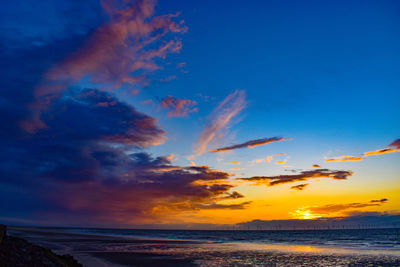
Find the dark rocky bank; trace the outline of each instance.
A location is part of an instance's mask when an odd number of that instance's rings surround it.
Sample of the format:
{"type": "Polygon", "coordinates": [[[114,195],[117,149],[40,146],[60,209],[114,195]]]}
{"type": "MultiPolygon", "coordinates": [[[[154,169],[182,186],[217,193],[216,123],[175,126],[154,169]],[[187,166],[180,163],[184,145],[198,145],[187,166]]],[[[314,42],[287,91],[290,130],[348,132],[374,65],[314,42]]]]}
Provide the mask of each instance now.
{"type": "Polygon", "coordinates": [[[55,267],[82,267],[83,265],[79,263],[70,255],[58,255],[54,253],[49,249],[35,245],[23,239],[6,235],[6,228],[4,225],[0,225],[0,267],[14,267],[25,266],[40,267],[44,266],[55,267]]]}

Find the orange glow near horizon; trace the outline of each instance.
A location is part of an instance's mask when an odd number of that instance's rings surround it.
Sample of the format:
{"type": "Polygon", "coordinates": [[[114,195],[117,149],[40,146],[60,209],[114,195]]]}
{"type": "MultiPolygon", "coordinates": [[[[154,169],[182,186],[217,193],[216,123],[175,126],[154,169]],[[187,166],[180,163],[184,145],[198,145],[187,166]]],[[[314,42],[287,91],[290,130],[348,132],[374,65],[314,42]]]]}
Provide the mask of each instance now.
{"type": "Polygon", "coordinates": [[[317,214],[313,214],[311,211],[304,207],[297,209],[296,211],[288,213],[292,216],[292,217],[296,219],[300,219],[307,220],[314,219],[322,217],[322,216],[317,214]]]}

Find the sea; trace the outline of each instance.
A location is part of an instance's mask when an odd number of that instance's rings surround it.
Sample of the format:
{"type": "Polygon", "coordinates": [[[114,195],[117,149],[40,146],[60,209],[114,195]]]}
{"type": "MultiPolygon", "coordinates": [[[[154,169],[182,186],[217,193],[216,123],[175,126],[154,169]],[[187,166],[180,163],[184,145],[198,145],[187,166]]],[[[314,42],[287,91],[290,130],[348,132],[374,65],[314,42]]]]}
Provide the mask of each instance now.
{"type": "Polygon", "coordinates": [[[46,227],[45,229],[69,233],[93,234],[96,235],[110,236],[133,237],[145,239],[170,240],[205,241],[217,243],[228,243],[233,242],[287,245],[322,246],[348,248],[367,249],[379,249],[400,250],[400,228],[372,229],[348,229],[316,230],[168,230],[146,229],[119,229],[97,228],[52,228],[46,227]]]}
{"type": "Polygon", "coordinates": [[[146,229],[125,229],[40,227],[33,230],[16,229],[10,230],[16,235],[61,253],[69,253],[88,266],[238,266],[387,266],[400,266],[400,228],[376,229],[345,229],[315,230],[168,230],[146,229]]]}

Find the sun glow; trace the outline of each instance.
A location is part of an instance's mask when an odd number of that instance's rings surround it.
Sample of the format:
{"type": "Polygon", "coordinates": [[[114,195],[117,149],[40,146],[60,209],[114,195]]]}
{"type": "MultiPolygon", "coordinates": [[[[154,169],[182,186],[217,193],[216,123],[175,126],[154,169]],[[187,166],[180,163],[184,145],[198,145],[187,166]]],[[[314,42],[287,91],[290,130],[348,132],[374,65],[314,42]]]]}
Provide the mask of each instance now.
{"type": "Polygon", "coordinates": [[[300,208],[299,207],[296,211],[292,212],[290,212],[290,215],[296,219],[303,219],[307,220],[310,219],[320,218],[321,216],[317,214],[313,214],[311,211],[304,207],[300,208]]]}

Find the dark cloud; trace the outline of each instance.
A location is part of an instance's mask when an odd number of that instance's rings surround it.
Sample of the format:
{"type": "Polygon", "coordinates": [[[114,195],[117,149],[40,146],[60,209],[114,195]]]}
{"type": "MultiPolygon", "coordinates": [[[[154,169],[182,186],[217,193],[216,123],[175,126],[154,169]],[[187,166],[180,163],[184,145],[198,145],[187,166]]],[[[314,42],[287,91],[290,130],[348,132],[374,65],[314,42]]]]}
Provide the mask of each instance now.
{"type": "Polygon", "coordinates": [[[187,99],[180,99],[170,96],[166,96],[168,97],[163,98],[160,103],[161,107],[164,108],[169,109],[169,111],[167,115],[169,117],[182,117],[187,115],[188,113],[195,112],[198,110],[196,106],[198,102],[187,99]]]}
{"type": "Polygon", "coordinates": [[[394,148],[400,149],[400,139],[397,139],[395,140],[391,143],[387,146],[389,146],[396,147],[394,148]]]}
{"type": "MultiPolygon", "coordinates": [[[[133,107],[120,101],[108,93],[92,89],[72,90],[51,105],[42,118],[48,127],[33,134],[19,138],[8,136],[8,143],[4,145],[0,155],[1,199],[7,203],[13,202],[3,209],[4,214],[12,214],[14,210],[24,210],[34,213],[30,218],[37,218],[38,213],[43,220],[56,221],[60,218],[68,217],[69,222],[91,219],[112,223],[127,223],[131,221],[139,222],[145,218],[155,218],[167,210],[188,210],[185,203],[190,203],[190,209],[215,208],[229,208],[215,202],[226,199],[236,199],[244,196],[236,192],[229,192],[232,187],[228,182],[229,173],[210,169],[206,166],[191,166],[185,167],[172,165],[168,157],[153,157],[144,152],[130,152],[136,149],[142,148],[162,141],[164,132],[156,126],[154,119],[136,111],[133,107]],[[206,184],[219,180],[218,184],[206,184]],[[97,103],[109,103],[101,105],[97,103]]],[[[244,208],[246,204],[232,205],[232,209],[244,208]]]]}
{"type": "MultiPolygon", "coordinates": [[[[95,6],[101,12],[94,18],[79,20],[85,22],[77,28],[51,34],[40,39],[41,34],[34,34],[34,26],[30,36],[19,36],[16,40],[0,31],[4,41],[0,45],[0,66],[2,70],[0,77],[0,117],[2,121],[0,132],[0,206],[2,218],[15,218],[19,221],[49,224],[59,223],[68,224],[81,224],[88,221],[106,223],[125,223],[140,222],[145,218],[154,218],[168,208],[188,203],[192,205],[219,205],[218,201],[225,199],[236,199],[242,197],[239,193],[230,191],[232,187],[227,180],[229,173],[210,169],[207,165],[190,167],[173,165],[169,157],[155,157],[143,152],[143,148],[162,143],[165,139],[165,133],[157,124],[155,119],[137,111],[134,107],[120,100],[114,94],[96,89],[84,89],[73,84],[84,76],[99,84],[99,88],[108,88],[125,83],[133,83],[143,76],[136,71],[151,71],[160,66],[158,60],[164,58],[167,53],[180,51],[180,40],[162,40],[166,34],[186,31],[183,24],[172,22],[174,15],[154,16],[154,1],[136,1],[133,7],[124,2],[119,11],[104,1],[105,6],[95,6]],[[32,132],[21,129],[21,121],[30,122],[36,116],[43,124],[32,132]]],[[[74,4],[73,10],[79,10],[79,3],[74,4]]],[[[65,15],[78,14],[72,11],[65,15]]]]}
{"type": "Polygon", "coordinates": [[[302,171],[298,174],[285,175],[273,176],[256,176],[248,178],[237,178],[240,180],[254,182],[258,184],[265,184],[269,186],[272,186],[280,184],[289,183],[300,181],[305,181],[311,179],[323,178],[327,178],[337,180],[346,180],[348,176],[350,176],[354,173],[351,171],[334,170],[324,169],[316,169],[314,170],[302,171]]]}
{"type": "Polygon", "coordinates": [[[249,201],[246,201],[248,202],[244,202],[237,204],[219,204],[215,203],[207,204],[198,204],[193,207],[196,209],[231,209],[235,210],[240,209],[244,209],[253,202],[249,201]]]}
{"type": "Polygon", "coordinates": [[[35,88],[33,101],[30,106],[32,113],[30,118],[21,122],[22,127],[29,132],[34,132],[47,126],[41,119],[41,114],[48,108],[49,102],[60,97],[67,88],[85,78],[93,83],[102,85],[105,90],[117,89],[126,86],[130,91],[134,85],[144,81],[148,73],[160,69],[159,59],[164,59],[167,54],[179,52],[182,46],[181,41],[176,38],[168,38],[168,34],[184,33],[187,29],[183,21],[173,22],[176,15],[170,14],[158,16],[154,15],[155,2],[150,0],[128,1],[106,1],[101,1],[102,10],[108,16],[105,21],[88,35],[86,39],[78,49],[52,66],[42,77],[43,78],[35,88]]]}
{"type": "Polygon", "coordinates": [[[45,218],[50,214],[67,217],[73,220],[93,218],[115,222],[126,222],[156,216],[155,212],[185,203],[190,203],[198,209],[203,205],[209,205],[223,199],[236,199],[244,196],[236,192],[228,192],[233,186],[228,183],[210,184],[195,183],[199,181],[226,181],[229,176],[226,172],[217,171],[204,166],[185,167],[172,165],[168,157],[153,157],[143,152],[130,152],[136,149],[162,142],[164,132],[156,125],[154,119],[136,111],[133,107],[120,101],[108,93],[92,89],[85,90],[71,90],[49,107],[49,111],[41,117],[48,127],[33,134],[18,136],[8,135],[0,155],[0,169],[2,188],[2,200],[15,199],[14,203],[8,204],[9,208],[3,209],[5,213],[20,209],[28,210],[45,218]]]}
{"type": "Polygon", "coordinates": [[[294,189],[300,191],[305,189],[309,184],[298,184],[300,185],[292,186],[291,189],[294,189]]]}
{"type": "Polygon", "coordinates": [[[289,138],[283,138],[277,137],[273,137],[271,138],[264,138],[253,140],[248,141],[244,143],[239,144],[221,148],[214,149],[209,151],[210,152],[222,152],[226,151],[231,150],[242,148],[260,146],[258,145],[263,145],[274,142],[288,140],[292,140],[289,138]]]}
{"type": "Polygon", "coordinates": [[[244,198],[245,196],[241,194],[236,191],[232,191],[234,192],[228,193],[224,196],[221,196],[220,198],[221,200],[230,199],[235,199],[244,198]]]}

